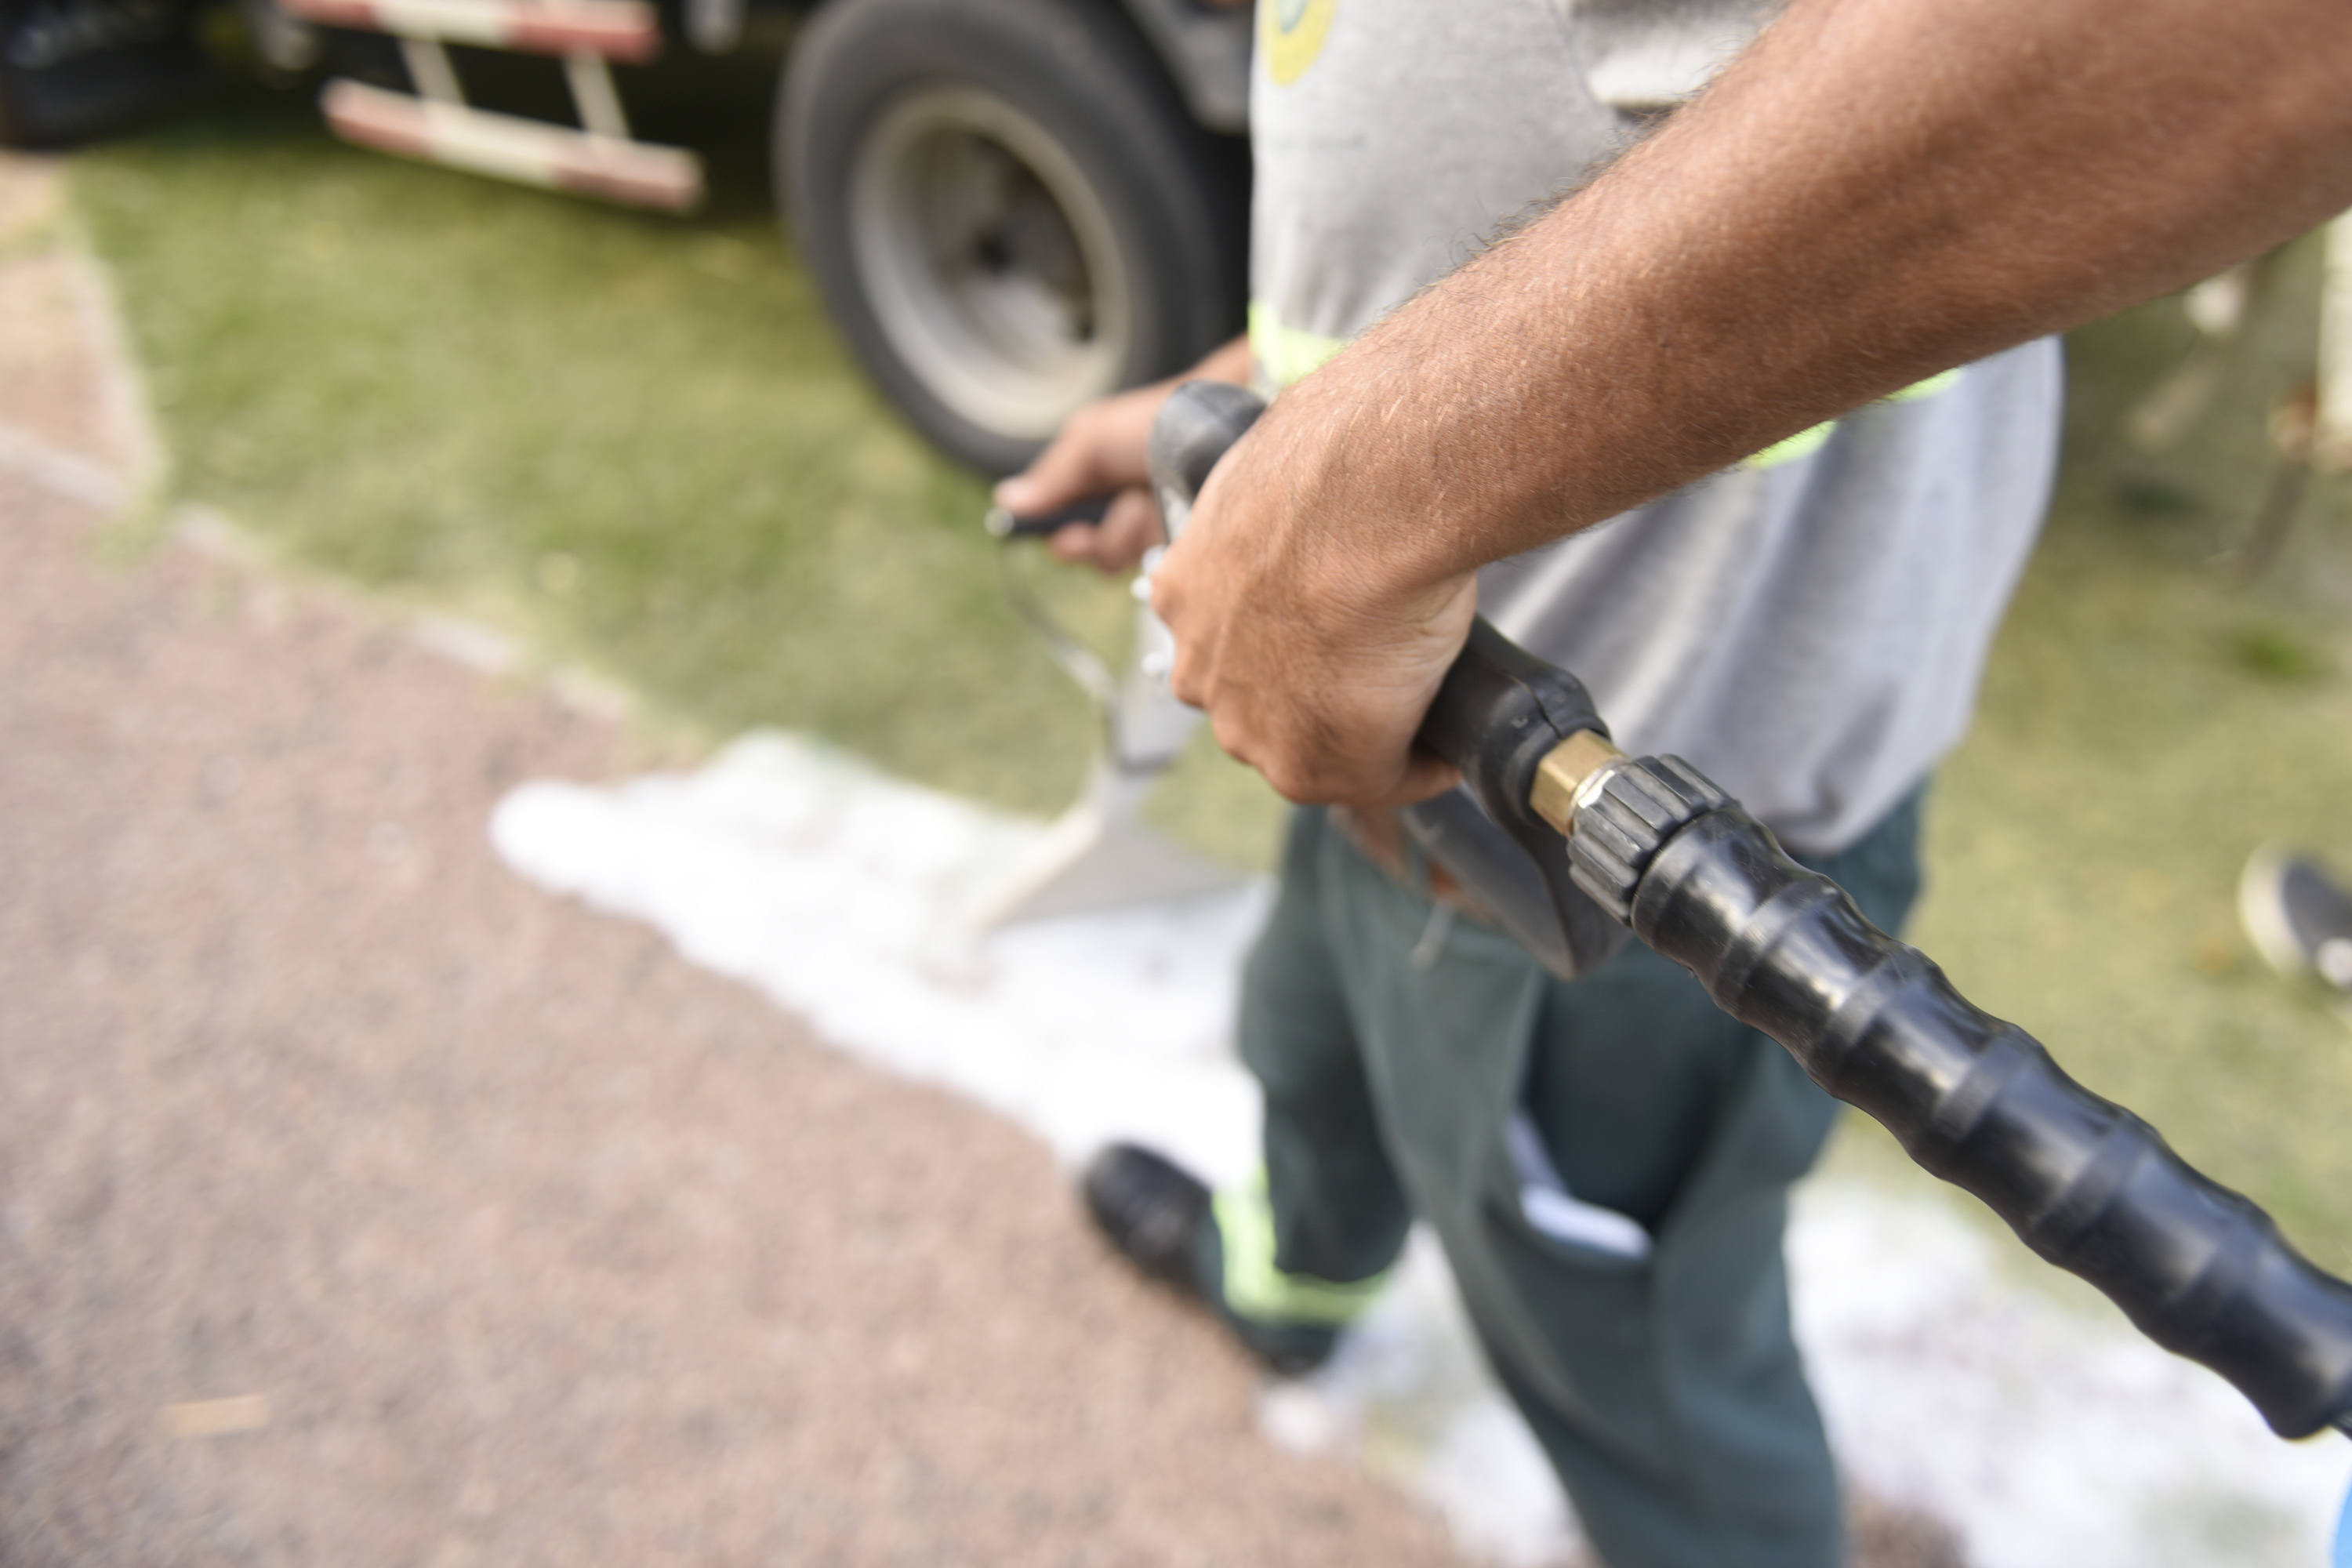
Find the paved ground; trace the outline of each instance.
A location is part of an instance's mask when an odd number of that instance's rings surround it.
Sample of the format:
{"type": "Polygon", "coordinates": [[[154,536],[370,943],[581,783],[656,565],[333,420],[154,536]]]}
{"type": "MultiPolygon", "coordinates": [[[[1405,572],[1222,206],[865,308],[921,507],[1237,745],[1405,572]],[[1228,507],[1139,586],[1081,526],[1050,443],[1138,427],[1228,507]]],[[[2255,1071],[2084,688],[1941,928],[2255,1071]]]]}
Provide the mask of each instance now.
{"type": "MultiPolygon", "coordinates": [[[[1043,1148],[975,1107],[849,1063],[750,994],[684,964],[653,934],[536,893],[494,861],[483,831],[492,803],[526,776],[606,777],[628,761],[621,731],[524,684],[468,671],[375,612],[176,542],[136,563],[103,565],[101,520],[138,486],[146,447],[95,278],[59,237],[53,168],[0,154],[0,1564],[337,1563],[1443,1563],[1456,1561],[1436,1522],[1357,1472],[1276,1451],[1254,1432],[1255,1377],[1200,1321],[1126,1277],[1090,1240],[1043,1148]]],[[[1877,1568],[1938,1568],[1957,1561],[1940,1526],[1865,1507],[1860,1560],[1877,1568]]]]}
{"type": "Polygon", "coordinates": [[[973,1106],[850,1065],[751,994],[684,965],[654,935],[537,894],[493,861],[483,824],[499,794],[526,775],[602,776],[624,759],[613,727],[443,659],[371,615],[175,547],[123,569],[99,564],[93,525],[135,447],[84,331],[92,319],[66,258],[32,241],[47,175],[21,160],[0,167],[0,1563],[1435,1563],[1453,1560],[1440,1529],[1396,1495],[1334,1464],[1284,1456],[1253,1435],[1254,1378],[1199,1322],[1129,1281],[1090,1243],[1044,1150],[973,1106]]]}

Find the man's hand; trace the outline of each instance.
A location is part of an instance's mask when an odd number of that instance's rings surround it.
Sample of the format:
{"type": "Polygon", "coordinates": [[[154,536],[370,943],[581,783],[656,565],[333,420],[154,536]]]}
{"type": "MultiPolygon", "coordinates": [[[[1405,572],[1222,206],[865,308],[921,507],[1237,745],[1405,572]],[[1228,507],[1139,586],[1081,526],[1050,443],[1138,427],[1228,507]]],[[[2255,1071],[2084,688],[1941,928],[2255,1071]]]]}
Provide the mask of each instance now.
{"type": "Polygon", "coordinates": [[[1063,562],[1088,563],[1108,575],[1131,570],[1150,548],[1164,540],[1163,525],[1148,481],[1148,445],[1153,419],[1173,388],[1186,380],[1211,379],[1242,383],[1249,377],[1247,341],[1235,339],[1181,376],[1118,394],[1080,408],[1026,470],[999,483],[992,495],[996,504],[1016,516],[1035,516],[1108,494],[1114,498],[1099,524],[1073,523],[1055,531],[1047,542],[1050,552],[1063,562]]]}
{"type": "Polygon", "coordinates": [[[999,482],[992,496],[997,504],[1016,516],[1037,516],[1108,493],[1114,497],[1099,524],[1069,523],[1053,533],[1047,542],[1050,552],[1060,561],[1090,563],[1108,574],[1131,569],[1150,547],[1162,540],[1162,524],[1148,485],[1146,454],[1151,422],[1174,384],[1164,383],[1134,389],[1087,405],[1071,416],[1026,471],[999,482]]]}
{"type": "Polygon", "coordinates": [[[1213,470],[1181,537],[1152,574],[1153,606],[1176,637],[1175,695],[1207,711],[1221,746],[1261,772],[1282,795],[1304,804],[1397,805],[1425,798],[1458,782],[1454,769],[1413,745],[1413,736],[1476,611],[1475,580],[1465,571],[1420,581],[1396,552],[1354,552],[1314,521],[1362,504],[1330,470],[1345,471],[1347,440],[1333,440],[1316,387],[1303,387],[1274,406],[1213,470]]]}

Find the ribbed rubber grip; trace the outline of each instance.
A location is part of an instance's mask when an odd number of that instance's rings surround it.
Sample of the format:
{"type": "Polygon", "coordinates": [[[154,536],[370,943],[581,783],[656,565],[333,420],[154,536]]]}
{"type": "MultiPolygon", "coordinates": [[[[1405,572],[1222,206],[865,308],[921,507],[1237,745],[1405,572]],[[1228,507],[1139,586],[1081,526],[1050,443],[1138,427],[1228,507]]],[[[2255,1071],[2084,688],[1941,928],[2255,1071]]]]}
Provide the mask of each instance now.
{"type": "Polygon", "coordinates": [[[2352,1287],[2317,1269],[2284,1241],[2259,1206],[2194,1171],[2145,1121],[2073,1081],[2028,1034],[1972,1006],[1923,954],[1873,927],[1834,883],[1790,860],[1767,830],[1724,797],[1679,759],[1645,758],[1621,770],[1579,816],[1570,855],[1580,885],[1612,884],[1633,870],[1632,927],[1641,941],[1692,971],[1724,1010],[1780,1042],[1825,1090],[1885,1124],[1919,1165],[1981,1198],[2041,1257],[2098,1287],[2150,1340],[2228,1378],[2283,1436],[2294,1437],[2352,1421],[2352,1287]]]}
{"type": "Polygon", "coordinates": [[[1665,840],[1698,814],[1733,804],[1723,792],[1679,758],[1668,757],[1613,769],[1602,782],[1598,797],[1580,814],[1576,846],[1570,858],[1572,880],[1617,920],[1631,925],[1633,903],[1643,871],[1665,840]]]}

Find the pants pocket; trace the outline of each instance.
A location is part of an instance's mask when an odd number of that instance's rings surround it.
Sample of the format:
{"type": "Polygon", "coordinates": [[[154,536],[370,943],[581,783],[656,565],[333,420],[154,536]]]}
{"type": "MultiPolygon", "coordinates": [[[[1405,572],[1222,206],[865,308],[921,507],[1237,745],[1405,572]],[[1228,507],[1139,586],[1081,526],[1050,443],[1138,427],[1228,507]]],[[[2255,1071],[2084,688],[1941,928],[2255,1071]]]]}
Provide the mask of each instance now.
{"type": "Polygon", "coordinates": [[[1567,1186],[1546,1149],[1533,1118],[1523,1105],[1514,1108],[1504,1128],[1504,1142],[1515,1184],[1518,1215],[1536,1237],[1577,1261],[1644,1264],[1654,1252],[1654,1237],[1640,1223],[1625,1214],[1578,1198],[1567,1186]]]}

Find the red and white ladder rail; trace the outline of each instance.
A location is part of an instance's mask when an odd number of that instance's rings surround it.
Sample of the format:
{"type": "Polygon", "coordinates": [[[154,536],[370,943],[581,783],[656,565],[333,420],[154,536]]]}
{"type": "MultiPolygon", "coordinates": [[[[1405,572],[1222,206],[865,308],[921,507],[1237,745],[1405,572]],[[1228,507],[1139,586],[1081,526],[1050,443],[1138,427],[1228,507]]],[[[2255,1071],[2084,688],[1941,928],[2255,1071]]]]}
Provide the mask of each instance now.
{"type": "Polygon", "coordinates": [[[327,84],[321,108],[335,133],[357,144],[509,180],[667,211],[686,212],[699,205],[704,193],[701,161],[689,151],[633,140],[612,77],[609,62],[643,63],[659,54],[663,43],[654,8],[643,0],[281,0],[288,13],[318,25],[388,34],[397,38],[415,95],[388,91],[341,78],[327,84]],[[582,126],[578,129],[471,107],[466,101],[445,45],[453,43],[561,58],[582,126]]]}

